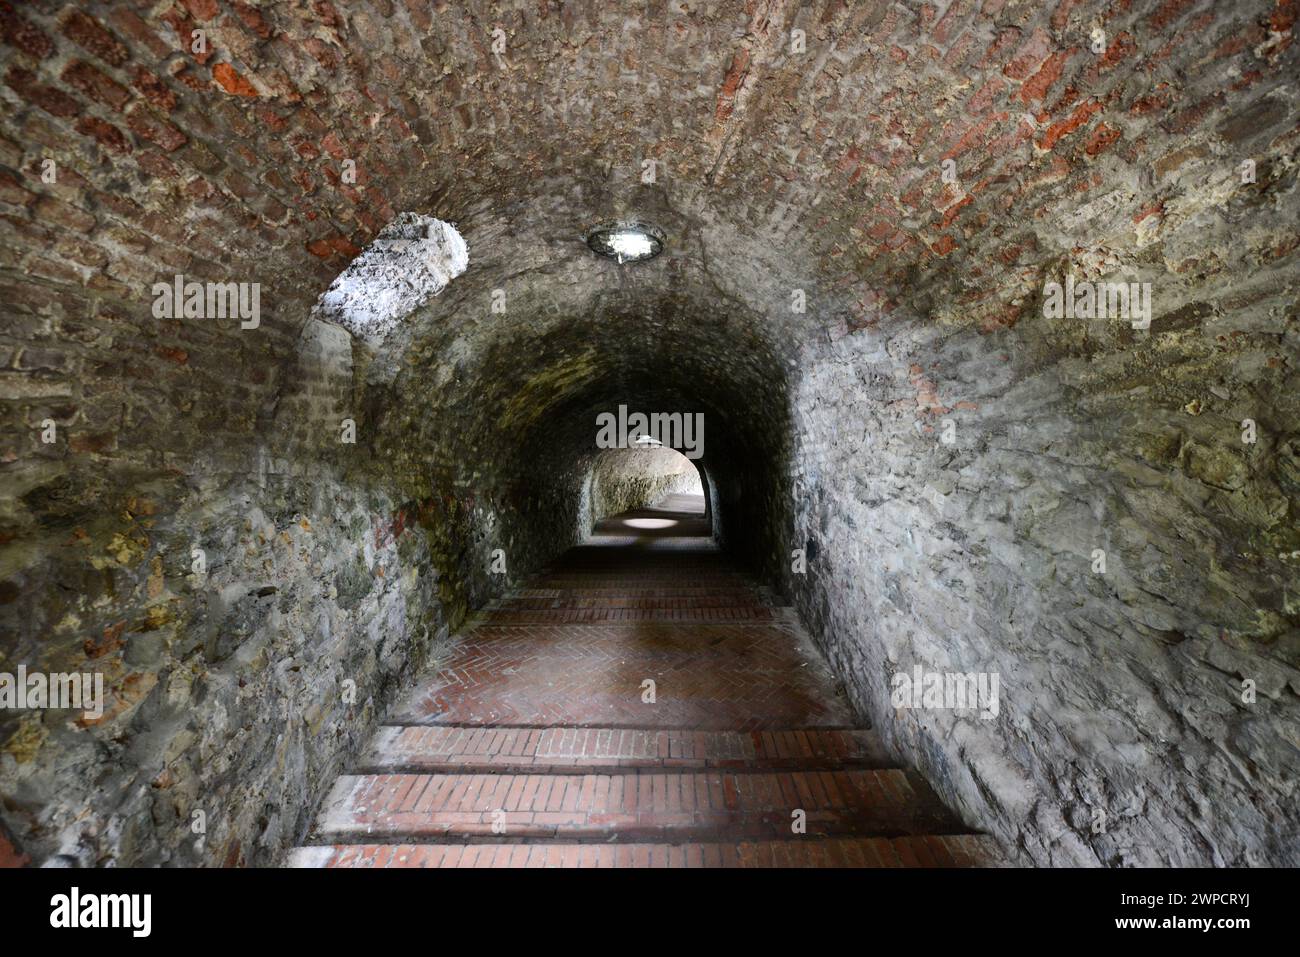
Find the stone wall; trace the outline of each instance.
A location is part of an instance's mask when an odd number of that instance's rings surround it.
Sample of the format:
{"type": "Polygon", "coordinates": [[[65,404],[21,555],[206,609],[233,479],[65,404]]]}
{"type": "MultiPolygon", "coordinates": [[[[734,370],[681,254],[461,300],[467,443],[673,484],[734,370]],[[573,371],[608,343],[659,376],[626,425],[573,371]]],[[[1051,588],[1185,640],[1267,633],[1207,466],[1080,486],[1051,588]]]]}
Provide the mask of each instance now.
{"type": "Polygon", "coordinates": [[[0,711],[0,781],[4,819],[24,853],[33,859],[86,865],[183,863],[266,864],[303,836],[315,798],[369,736],[387,701],[448,634],[428,532],[442,517],[411,511],[357,449],[339,442],[339,422],[352,401],[351,339],[342,329],[315,322],[304,332],[293,383],[261,430],[274,441],[210,448],[180,469],[127,470],[114,462],[97,471],[74,458],[54,456],[23,494],[7,501],[9,521],[24,532],[5,553],[6,602],[0,668],[103,673],[107,700],[103,716],[89,721],[73,712],[0,711]]]}
{"type": "Polygon", "coordinates": [[[780,578],[843,677],[857,708],[975,825],[995,831],[1035,864],[1178,865],[1297,864],[1300,698],[1296,591],[1300,508],[1296,314],[1285,278],[1263,273],[1190,319],[1187,306],[1170,307],[1147,334],[1114,320],[1091,324],[1092,350],[1081,354],[1042,321],[996,339],[917,324],[886,337],[867,333],[840,339],[809,358],[798,392],[797,466],[790,475],[792,529],[772,533],[810,552],[806,576],[784,563],[780,578]],[[999,674],[1001,711],[992,721],[968,712],[894,707],[891,679],[919,665],[926,671],[999,674]],[[1243,443],[1242,420],[1257,421],[1257,442],[1243,443]]]}

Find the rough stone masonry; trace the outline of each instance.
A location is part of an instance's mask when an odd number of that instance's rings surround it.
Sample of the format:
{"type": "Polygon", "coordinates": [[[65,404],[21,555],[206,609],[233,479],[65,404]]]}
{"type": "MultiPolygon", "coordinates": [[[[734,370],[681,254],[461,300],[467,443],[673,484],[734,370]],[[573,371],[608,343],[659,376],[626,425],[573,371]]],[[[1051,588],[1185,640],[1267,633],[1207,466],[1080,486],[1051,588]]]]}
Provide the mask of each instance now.
{"type": "Polygon", "coordinates": [[[103,672],[109,703],[97,722],[56,711],[0,711],[0,861],[119,864],[276,862],[301,837],[326,786],[392,702],[476,609],[586,532],[596,415],[618,408],[701,411],[709,425],[703,468],[723,543],[788,596],[837,670],[856,711],[972,825],[998,835],[1024,864],[1300,864],[1300,435],[1296,1],[1036,0],[445,3],[425,0],[0,3],[0,671],[103,672]],[[929,671],[999,673],[1002,702],[996,721],[890,706],[890,678],[919,664],[929,671]],[[1151,284],[1150,328],[1118,319],[1048,318],[1043,289],[1066,280],[1151,284]],[[196,282],[258,284],[261,319],[155,316],[150,289],[179,275],[196,282]],[[659,258],[626,266],[594,256],[582,240],[588,228],[627,217],[654,223],[667,239],[659,258]],[[355,276],[380,275],[400,311],[352,328],[325,293],[356,262],[355,276]],[[445,224],[406,275],[369,262],[394,221],[404,242],[411,222],[445,224]]]}

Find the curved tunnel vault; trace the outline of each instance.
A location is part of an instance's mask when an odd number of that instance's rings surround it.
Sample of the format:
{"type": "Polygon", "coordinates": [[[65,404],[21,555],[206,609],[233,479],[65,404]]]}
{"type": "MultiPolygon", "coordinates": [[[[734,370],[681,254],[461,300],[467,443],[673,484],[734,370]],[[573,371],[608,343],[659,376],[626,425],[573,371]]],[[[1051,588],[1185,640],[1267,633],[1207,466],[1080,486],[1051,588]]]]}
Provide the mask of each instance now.
{"type": "Polygon", "coordinates": [[[4,14],[0,182],[5,410],[0,556],[0,668],[103,674],[103,712],[0,710],[0,862],[236,864],[275,862],[306,833],[318,800],[420,670],[442,658],[468,617],[580,539],[599,414],[619,409],[704,415],[703,473],[718,541],[795,607],[863,720],[963,818],[1030,864],[1293,864],[1297,861],[1300,693],[1300,434],[1296,290],[1297,152],[1292,4],[863,4],[498,4],[507,53],[486,53],[484,19],[454,5],[366,1],[314,17],[292,5],[185,4],[157,17],[147,4],[32,4],[4,14]],[[1002,697],[995,717],[913,705],[897,684],[915,671],[1000,676],[1002,697]],[[259,285],[257,317],[162,314],[151,291],[175,278],[259,285]],[[640,264],[601,259],[583,240],[596,224],[639,219],[663,230],[664,252],[640,264]],[[1148,316],[1057,308],[1064,285],[1150,289],[1148,316]],[[351,266],[388,284],[387,313],[339,279],[351,266]],[[212,57],[181,48],[197,23],[216,26],[212,57]],[[370,258],[375,241],[400,244],[395,261],[370,258]]]}

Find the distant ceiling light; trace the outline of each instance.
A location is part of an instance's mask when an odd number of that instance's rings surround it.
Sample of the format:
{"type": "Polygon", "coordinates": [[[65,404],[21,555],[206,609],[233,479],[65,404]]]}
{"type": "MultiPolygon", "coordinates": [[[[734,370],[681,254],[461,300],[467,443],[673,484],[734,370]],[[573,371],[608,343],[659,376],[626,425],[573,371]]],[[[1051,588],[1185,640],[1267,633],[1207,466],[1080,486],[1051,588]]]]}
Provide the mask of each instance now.
{"type": "Polygon", "coordinates": [[[616,260],[621,264],[649,260],[663,251],[664,239],[662,231],[650,225],[634,222],[624,222],[599,226],[586,237],[589,247],[598,254],[616,260]]]}

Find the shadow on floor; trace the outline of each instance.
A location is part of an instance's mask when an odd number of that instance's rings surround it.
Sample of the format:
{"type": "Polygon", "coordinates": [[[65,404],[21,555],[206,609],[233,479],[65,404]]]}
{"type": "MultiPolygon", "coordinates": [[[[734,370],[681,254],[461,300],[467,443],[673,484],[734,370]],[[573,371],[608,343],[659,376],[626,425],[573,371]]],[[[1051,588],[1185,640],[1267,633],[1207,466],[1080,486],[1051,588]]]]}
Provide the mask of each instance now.
{"type": "Polygon", "coordinates": [[[675,550],[714,547],[711,528],[704,511],[704,499],[702,495],[672,494],[654,504],[608,517],[598,522],[586,541],[587,545],[642,547],[669,547],[675,550]]]}

